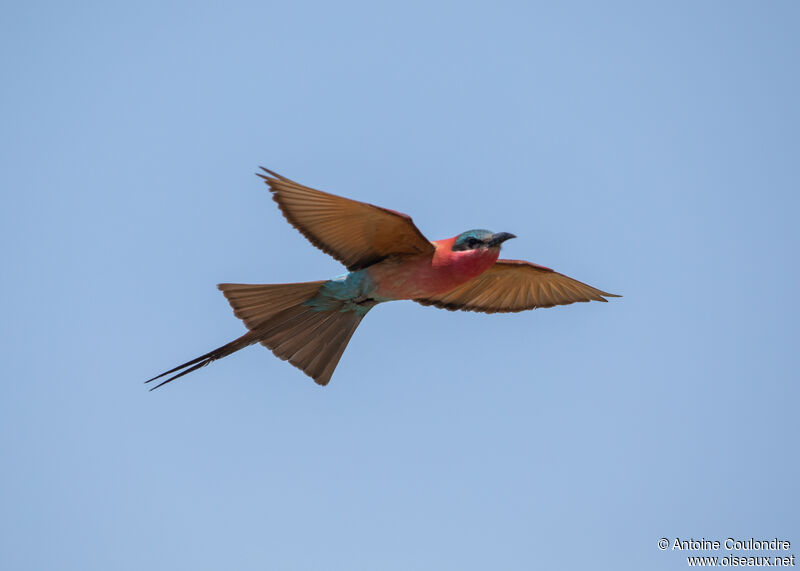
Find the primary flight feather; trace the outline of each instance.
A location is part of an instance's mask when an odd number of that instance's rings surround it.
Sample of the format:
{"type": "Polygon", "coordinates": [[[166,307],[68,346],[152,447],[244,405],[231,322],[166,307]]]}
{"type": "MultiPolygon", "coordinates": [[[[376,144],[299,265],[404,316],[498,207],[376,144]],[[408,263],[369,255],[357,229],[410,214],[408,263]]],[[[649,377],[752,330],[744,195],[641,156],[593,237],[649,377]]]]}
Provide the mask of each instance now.
{"type": "Polygon", "coordinates": [[[290,284],[222,284],[218,286],[249,331],[234,341],[146,381],[148,382],[176,373],[152,388],[157,388],[188,373],[255,343],[260,343],[310,376],[321,386],[328,383],[350,339],[361,320],[371,308],[382,302],[407,299],[441,308],[491,313],[520,311],[595,300],[605,302],[605,297],[618,297],[531,262],[498,259],[502,242],[516,236],[505,232],[495,233],[480,229],[467,231],[448,239],[428,241],[406,214],[309,188],[262,167],[264,179],[285,218],[313,244],[345,265],[350,273],[336,279],[290,284]]]}

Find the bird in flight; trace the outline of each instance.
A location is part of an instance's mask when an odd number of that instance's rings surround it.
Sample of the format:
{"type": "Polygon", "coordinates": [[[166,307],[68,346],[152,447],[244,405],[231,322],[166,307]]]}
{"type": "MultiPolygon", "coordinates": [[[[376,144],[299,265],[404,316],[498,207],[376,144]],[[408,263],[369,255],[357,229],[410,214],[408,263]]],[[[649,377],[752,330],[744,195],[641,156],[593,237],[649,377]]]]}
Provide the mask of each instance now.
{"type": "Polygon", "coordinates": [[[605,297],[617,297],[542,266],[525,261],[498,259],[502,243],[516,236],[506,232],[495,233],[484,229],[469,230],[451,238],[429,242],[406,214],[309,188],[262,167],[264,179],[285,218],[315,246],[343,263],[349,273],[330,280],[285,284],[218,284],[234,311],[246,326],[249,332],[227,344],[146,381],[151,382],[174,373],[152,390],[257,342],[270,349],[280,359],[287,360],[321,385],[328,383],[351,337],[364,316],[379,303],[397,300],[409,300],[446,309],[489,313],[514,312],[594,300],[606,302],[605,297]]]}

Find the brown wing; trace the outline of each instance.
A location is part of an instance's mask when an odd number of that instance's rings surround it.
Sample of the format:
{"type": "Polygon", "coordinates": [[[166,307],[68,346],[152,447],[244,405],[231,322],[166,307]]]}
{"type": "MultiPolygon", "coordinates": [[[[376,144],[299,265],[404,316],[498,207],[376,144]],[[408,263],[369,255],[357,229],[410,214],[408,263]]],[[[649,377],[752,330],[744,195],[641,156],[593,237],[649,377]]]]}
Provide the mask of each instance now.
{"type": "Polygon", "coordinates": [[[266,174],[257,173],[266,182],[286,219],[314,245],[343,263],[351,271],[361,269],[394,254],[431,254],[435,249],[414,224],[411,218],[404,214],[370,204],[344,198],[307,187],[261,167],[266,174]]]}
{"type": "Polygon", "coordinates": [[[431,305],[450,310],[478,311],[487,313],[506,312],[517,312],[530,309],[549,307],[593,300],[607,302],[604,297],[621,297],[614,294],[610,294],[556,272],[548,268],[524,261],[512,260],[499,260],[490,269],[466,283],[446,293],[433,297],[414,300],[424,305],[431,305]]]}

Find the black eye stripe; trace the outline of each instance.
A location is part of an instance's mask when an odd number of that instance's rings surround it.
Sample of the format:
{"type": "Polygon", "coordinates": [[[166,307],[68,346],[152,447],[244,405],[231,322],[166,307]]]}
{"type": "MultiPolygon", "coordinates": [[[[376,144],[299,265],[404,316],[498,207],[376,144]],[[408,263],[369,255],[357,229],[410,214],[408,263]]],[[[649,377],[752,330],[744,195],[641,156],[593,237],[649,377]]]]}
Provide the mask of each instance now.
{"type": "Polygon", "coordinates": [[[490,231],[484,230],[474,230],[463,233],[457,237],[456,241],[452,247],[452,251],[457,251],[472,250],[480,248],[486,245],[488,241],[493,235],[490,231]]]}
{"type": "Polygon", "coordinates": [[[483,242],[480,240],[471,238],[466,241],[459,244],[454,245],[452,249],[454,251],[459,251],[472,250],[477,248],[483,245],[483,242]]]}

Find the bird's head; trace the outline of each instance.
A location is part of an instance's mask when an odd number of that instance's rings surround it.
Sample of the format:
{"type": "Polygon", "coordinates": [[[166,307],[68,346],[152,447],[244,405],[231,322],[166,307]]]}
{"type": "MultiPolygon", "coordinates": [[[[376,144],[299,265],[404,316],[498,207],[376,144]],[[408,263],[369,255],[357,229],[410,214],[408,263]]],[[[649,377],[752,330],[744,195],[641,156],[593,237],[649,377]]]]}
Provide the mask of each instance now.
{"type": "Polygon", "coordinates": [[[482,249],[484,250],[496,248],[499,251],[501,244],[509,239],[515,238],[516,236],[506,232],[492,233],[491,231],[483,229],[473,229],[457,235],[451,249],[454,252],[476,250],[482,249]]]}

